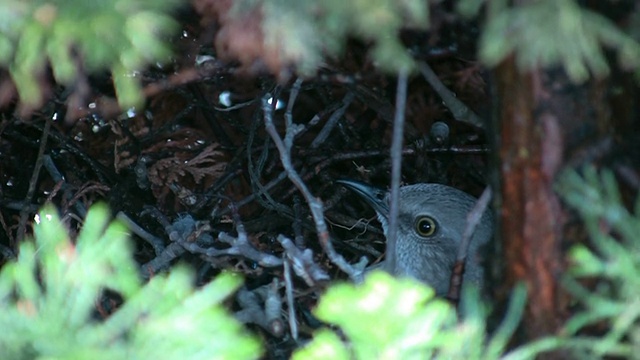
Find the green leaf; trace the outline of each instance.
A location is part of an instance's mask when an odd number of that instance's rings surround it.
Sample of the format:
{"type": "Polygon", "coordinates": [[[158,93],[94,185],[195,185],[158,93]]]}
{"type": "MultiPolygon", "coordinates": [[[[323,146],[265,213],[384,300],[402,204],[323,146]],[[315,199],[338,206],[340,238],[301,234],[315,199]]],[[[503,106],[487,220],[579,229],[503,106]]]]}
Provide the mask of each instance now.
{"type": "Polygon", "coordinates": [[[284,65],[295,64],[297,71],[305,75],[313,74],[321,64],[324,58],[337,56],[344,47],[349,36],[355,37],[373,45],[371,53],[372,60],[381,66],[382,70],[394,72],[412,67],[413,62],[399,39],[400,30],[404,28],[427,28],[429,18],[429,7],[427,1],[417,0],[364,0],[353,1],[329,0],[320,2],[304,0],[243,0],[235,2],[229,16],[240,17],[258,9],[262,17],[261,28],[267,53],[276,54],[279,61],[284,65]]]}
{"type": "Polygon", "coordinates": [[[135,79],[135,72],[130,72],[126,71],[124,66],[120,65],[116,65],[112,70],[115,89],[118,97],[119,103],[122,108],[140,107],[143,103],[144,99],[143,99],[139,82],[135,79]]]}
{"type": "Polygon", "coordinates": [[[407,355],[420,353],[426,356],[432,352],[436,344],[440,343],[440,333],[455,323],[455,310],[446,301],[435,298],[433,290],[410,279],[397,280],[383,272],[374,272],[367,276],[365,283],[360,286],[349,284],[342,284],[331,287],[321,300],[314,312],[319,319],[340,327],[351,342],[357,358],[362,359],[378,357],[400,358],[407,355]]]}
{"type": "Polygon", "coordinates": [[[325,330],[319,330],[314,335],[313,341],[306,346],[296,351],[292,356],[292,360],[321,360],[325,359],[346,360],[350,359],[349,352],[338,336],[338,335],[331,331],[325,330]]]}
{"type": "MultiPolygon", "coordinates": [[[[435,297],[432,289],[412,279],[396,279],[384,272],[374,271],[367,275],[365,282],[361,285],[345,284],[333,285],[321,298],[314,313],[319,319],[340,328],[345,341],[328,329],[322,329],[315,333],[312,341],[293,355],[294,359],[312,358],[387,359],[499,359],[506,353],[507,346],[520,321],[526,299],[526,288],[521,285],[515,289],[505,318],[491,339],[487,334],[487,312],[482,302],[478,289],[466,287],[463,294],[462,319],[457,319],[456,311],[449,302],[435,297]]],[[[565,343],[558,339],[531,348],[527,345],[516,349],[510,356],[515,359],[529,359],[541,351],[560,347],[565,343]]]]}
{"type": "Polygon", "coordinates": [[[138,267],[132,258],[127,229],[118,222],[109,223],[109,211],[104,205],[96,205],[90,210],[75,241],[70,238],[64,225],[52,207],[45,207],[39,214],[34,228],[35,240],[21,243],[19,258],[4,265],[0,273],[0,327],[6,332],[0,339],[0,349],[2,359],[209,359],[254,359],[260,355],[261,346],[255,337],[247,332],[223,307],[223,303],[241,284],[243,278],[227,272],[200,289],[194,289],[192,272],[185,267],[176,267],[170,274],[156,276],[143,287],[138,275],[138,267]],[[106,288],[117,292],[124,301],[105,319],[101,321],[95,311],[106,288]]]}
{"type": "Polygon", "coordinates": [[[634,352],[640,342],[638,337],[640,316],[638,300],[640,296],[640,280],[637,275],[640,271],[640,217],[638,213],[632,214],[624,205],[613,173],[606,170],[598,171],[592,166],[581,169],[581,174],[573,170],[563,173],[558,182],[557,189],[567,202],[579,212],[583,219],[591,239],[591,246],[579,245],[572,248],[570,255],[573,264],[565,283],[567,288],[583,306],[585,310],[574,315],[565,326],[565,331],[571,335],[579,333],[581,329],[592,324],[609,325],[609,330],[603,336],[585,341],[581,339],[568,339],[570,346],[578,347],[582,354],[592,357],[601,358],[606,356],[627,357],[634,352]],[[580,278],[597,279],[597,285],[589,288],[579,283],[580,278]]]}
{"type": "MultiPolygon", "coordinates": [[[[38,105],[42,99],[41,87],[39,75],[44,73],[50,63],[56,82],[65,85],[73,84],[80,71],[86,71],[85,75],[124,66],[127,72],[141,71],[147,64],[166,60],[171,52],[166,38],[177,29],[176,23],[168,14],[177,6],[183,3],[179,0],[159,0],[155,1],[133,0],[128,1],[108,0],[89,2],[78,0],[54,0],[46,2],[31,0],[19,1],[7,0],[0,3],[0,63],[8,66],[22,102],[28,105],[38,105]]],[[[128,105],[143,103],[139,85],[119,85],[126,98],[120,102],[128,105]]]]}
{"type": "Polygon", "coordinates": [[[541,0],[526,2],[521,5],[503,9],[490,18],[482,35],[480,43],[480,58],[486,65],[495,66],[511,54],[515,55],[517,65],[525,72],[540,67],[563,66],[571,79],[576,82],[582,82],[592,74],[600,77],[608,74],[609,70],[602,48],[606,46],[620,52],[620,61],[627,67],[640,67],[640,57],[632,55],[640,53],[640,45],[619,29],[608,19],[599,14],[580,7],[574,0],[541,0]]]}

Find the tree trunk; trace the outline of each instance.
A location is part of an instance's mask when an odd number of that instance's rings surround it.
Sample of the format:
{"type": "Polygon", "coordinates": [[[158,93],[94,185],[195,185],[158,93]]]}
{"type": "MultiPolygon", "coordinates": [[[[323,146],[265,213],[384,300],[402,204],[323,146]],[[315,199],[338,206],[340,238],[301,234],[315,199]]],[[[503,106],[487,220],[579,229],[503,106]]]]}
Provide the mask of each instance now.
{"type": "MultiPolygon", "coordinates": [[[[495,116],[499,168],[497,200],[499,212],[499,243],[502,247],[503,257],[504,290],[511,289],[516,282],[525,282],[528,290],[528,301],[522,325],[525,337],[529,340],[556,333],[569,315],[567,308],[568,297],[559,284],[565,269],[565,251],[573,242],[585,240],[567,237],[569,218],[554,190],[554,180],[562,169],[593,160],[590,154],[602,144],[607,147],[608,112],[602,89],[604,84],[594,81],[582,86],[572,85],[563,72],[558,70],[537,70],[521,74],[512,57],[498,67],[495,74],[498,103],[495,116]]],[[[559,358],[567,355],[555,354],[559,358]]]]}

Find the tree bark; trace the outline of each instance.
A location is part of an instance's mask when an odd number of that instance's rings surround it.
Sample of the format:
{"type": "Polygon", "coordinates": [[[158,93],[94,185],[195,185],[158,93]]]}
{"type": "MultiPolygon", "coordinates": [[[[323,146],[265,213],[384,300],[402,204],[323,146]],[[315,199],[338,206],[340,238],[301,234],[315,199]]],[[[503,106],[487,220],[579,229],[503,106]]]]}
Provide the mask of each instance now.
{"type": "Polygon", "coordinates": [[[506,284],[510,289],[516,282],[525,281],[528,291],[528,302],[523,323],[527,338],[535,338],[555,332],[566,318],[563,308],[562,293],[558,281],[564,269],[561,247],[562,239],[562,221],[560,217],[560,203],[553,189],[553,180],[562,163],[563,145],[560,129],[560,115],[547,105],[553,93],[543,85],[541,71],[534,71],[524,74],[520,74],[512,58],[497,68],[496,76],[498,96],[500,100],[498,115],[500,127],[498,153],[500,164],[501,196],[502,202],[499,212],[501,238],[506,268],[505,275],[506,284]]]}

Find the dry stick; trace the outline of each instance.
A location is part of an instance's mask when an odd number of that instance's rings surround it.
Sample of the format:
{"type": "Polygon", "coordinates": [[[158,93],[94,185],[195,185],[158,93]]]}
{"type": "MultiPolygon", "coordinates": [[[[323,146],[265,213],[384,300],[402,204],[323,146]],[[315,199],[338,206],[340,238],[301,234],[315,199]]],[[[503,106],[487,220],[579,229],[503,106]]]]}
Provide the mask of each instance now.
{"type": "Polygon", "coordinates": [[[302,212],[303,206],[300,197],[296,195],[293,198],[294,220],[292,226],[294,233],[294,237],[295,245],[300,248],[305,248],[305,241],[303,233],[303,222],[302,218],[303,216],[302,212]]]}
{"type": "MultiPolygon", "coordinates": [[[[241,255],[251,260],[255,261],[260,265],[264,267],[273,267],[282,265],[281,260],[275,256],[266,253],[262,253],[252,245],[249,239],[243,223],[238,212],[237,208],[233,202],[229,202],[229,206],[238,236],[234,238],[223,232],[218,233],[218,240],[228,243],[231,247],[225,250],[230,252],[237,251],[237,255],[241,255]]],[[[207,251],[211,252],[215,248],[211,248],[207,251]]]]}
{"type": "MultiPolygon", "coordinates": [[[[386,156],[386,151],[382,150],[363,150],[349,153],[336,154],[317,163],[314,167],[314,171],[316,174],[335,162],[347,160],[386,156]]],[[[465,154],[485,154],[488,152],[488,148],[481,146],[467,146],[463,147],[451,146],[452,147],[444,148],[426,149],[420,150],[419,153],[442,153],[465,154]]],[[[413,156],[419,151],[414,150],[416,149],[409,148],[402,150],[402,155],[413,156]]]]}
{"type": "Polygon", "coordinates": [[[460,245],[459,246],[456,259],[451,277],[449,290],[447,298],[455,303],[457,303],[460,297],[460,293],[466,260],[473,234],[483,215],[488,205],[492,195],[492,191],[489,185],[487,186],[474,206],[467,216],[465,226],[460,245]]]}
{"type": "MultiPolygon", "coordinates": [[[[272,189],[286,178],[287,178],[287,175],[284,171],[275,178],[268,183],[262,186],[265,193],[272,189]]],[[[236,203],[236,207],[240,208],[255,200],[258,196],[260,195],[256,193],[252,193],[252,194],[241,200],[236,203]]],[[[224,209],[220,215],[226,215],[231,211],[228,209],[224,209]]]]}
{"type": "Polygon", "coordinates": [[[396,250],[399,207],[399,192],[401,173],[402,152],[404,131],[405,113],[405,108],[407,92],[407,69],[399,70],[396,97],[396,108],[394,118],[394,122],[393,135],[391,147],[391,159],[392,163],[391,180],[390,205],[389,216],[389,230],[387,237],[385,265],[386,269],[389,273],[394,273],[396,266],[396,250]]]}
{"type": "Polygon", "coordinates": [[[286,299],[288,310],[288,316],[290,332],[293,339],[296,341],[298,340],[298,329],[294,304],[293,287],[293,283],[291,273],[291,266],[288,259],[284,258],[283,260],[284,264],[284,273],[285,289],[286,299]]]}
{"type": "Polygon", "coordinates": [[[257,164],[254,164],[251,150],[257,129],[258,124],[256,119],[255,125],[252,124],[249,134],[247,144],[247,167],[252,188],[254,194],[258,194],[255,199],[264,207],[288,216],[293,216],[289,208],[274,199],[261,183],[259,173],[260,173],[267,158],[269,146],[265,143],[261,154],[257,164]]]}
{"type": "Polygon", "coordinates": [[[51,120],[47,119],[42,133],[38,155],[30,181],[28,191],[24,201],[23,209],[21,210],[18,230],[16,240],[19,243],[24,238],[26,230],[26,225],[29,213],[27,209],[27,205],[30,204],[36,189],[37,182],[43,163],[43,157],[46,146],[51,124],[51,120]]]}
{"type": "Polygon", "coordinates": [[[342,117],[353,100],[354,96],[353,92],[348,92],[345,96],[342,102],[343,105],[337,110],[333,113],[323,128],[312,142],[310,146],[311,150],[312,149],[318,148],[328,137],[335,126],[342,117]]]}
{"type": "Polygon", "coordinates": [[[453,92],[452,92],[444,85],[426,62],[420,62],[418,65],[421,72],[427,81],[442,99],[446,107],[449,109],[456,120],[470,124],[479,128],[484,128],[483,120],[461,101],[456,98],[453,92]]]}
{"type": "Polygon", "coordinates": [[[236,299],[242,310],[236,312],[234,317],[242,323],[252,323],[258,325],[272,335],[278,338],[282,337],[284,331],[284,327],[281,318],[281,301],[278,290],[279,286],[277,278],[274,278],[272,284],[264,285],[251,291],[244,287],[239,290],[237,294],[236,299]],[[263,299],[264,307],[260,306],[263,299]]]}
{"type": "MultiPolygon", "coordinates": [[[[55,182],[61,184],[61,188],[65,191],[69,187],[65,179],[57,168],[51,157],[48,155],[43,155],[43,164],[49,175],[55,182]]],[[[73,202],[75,210],[79,213],[78,214],[81,218],[85,218],[87,211],[86,206],[78,201],[73,202]]],[[[68,202],[73,197],[69,194],[65,194],[64,197],[68,202]]],[[[49,196],[52,198],[54,196],[49,196]]]]}
{"type": "Polygon", "coordinates": [[[268,94],[262,98],[262,105],[265,123],[265,128],[273,140],[280,154],[280,159],[283,167],[289,179],[298,189],[303,195],[308,204],[313,217],[321,246],[327,255],[330,261],[340,268],[344,272],[355,282],[361,282],[363,278],[363,269],[359,269],[352,266],[339,254],[335,251],[330,240],[327,226],[324,219],[322,202],[313,196],[297,172],[294,168],[292,163],[290,150],[293,144],[293,140],[297,133],[302,129],[302,125],[293,124],[291,112],[297,92],[292,91],[287,111],[285,114],[286,126],[286,131],[284,139],[280,137],[273,122],[273,108],[268,102],[270,95],[268,94]]]}
{"type": "Polygon", "coordinates": [[[165,247],[164,243],[162,239],[150,233],[143,228],[134,221],[127,215],[124,212],[120,211],[116,214],[116,218],[124,223],[127,227],[130,230],[144,240],[153,247],[155,255],[158,256],[164,251],[165,247]]]}
{"type": "Polygon", "coordinates": [[[328,106],[314,115],[307,123],[305,127],[297,136],[300,136],[304,134],[319,123],[325,115],[330,113],[334,113],[339,110],[340,107],[344,106],[343,101],[339,102],[328,105],[328,106]]]}
{"type": "Polygon", "coordinates": [[[290,264],[297,275],[304,280],[306,284],[310,287],[316,286],[318,283],[330,280],[329,276],[314,260],[313,252],[308,248],[303,250],[299,249],[290,239],[283,235],[278,235],[277,239],[284,249],[287,256],[287,261],[290,261],[290,264]]]}
{"type": "Polygon", "coordinates": [[[179,243],[174,242],[168,245],[162,252],[162,253],[150,261],[146,263],[141,266],[141,271],[143,279],[147,280],[164,269],[169,267],[170,263],[175,259],[184,254],[187,250],[179,243]]]}
{"type": "Polygon", "coordinates": [[[275,277],[270,284],[266,286],[266,291],[264,297],[264,309],[266,321],[272,334],[281,338],[285,330],[282,318],[282,299],[279,292],[280,284],[278,277],[275,277]]]}

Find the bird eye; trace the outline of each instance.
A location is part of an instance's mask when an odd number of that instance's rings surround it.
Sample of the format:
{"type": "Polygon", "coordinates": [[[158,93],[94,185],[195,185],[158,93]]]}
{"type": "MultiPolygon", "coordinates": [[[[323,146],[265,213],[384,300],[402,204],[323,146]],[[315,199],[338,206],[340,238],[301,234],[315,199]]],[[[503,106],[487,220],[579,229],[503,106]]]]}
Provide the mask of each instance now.
{"type": "Polygon", "coordinates": [[[416,220],[415,227],[416,232],[421,236],[425,237],[432,236],[435,232],[437,227],[435,222],[432,217],[426,216],[421,216],[416,220]]]}

